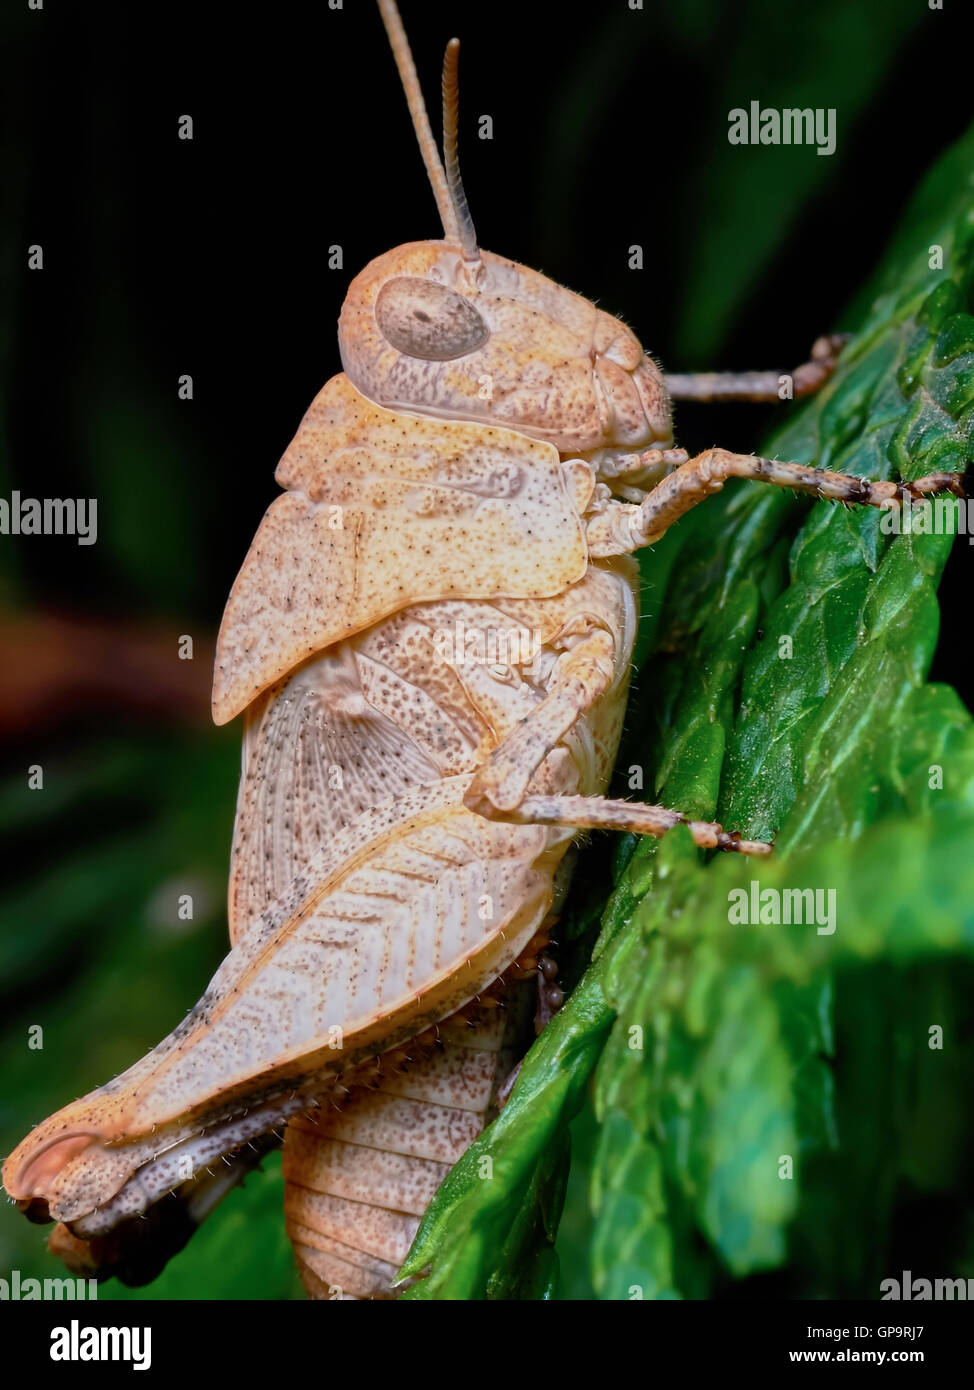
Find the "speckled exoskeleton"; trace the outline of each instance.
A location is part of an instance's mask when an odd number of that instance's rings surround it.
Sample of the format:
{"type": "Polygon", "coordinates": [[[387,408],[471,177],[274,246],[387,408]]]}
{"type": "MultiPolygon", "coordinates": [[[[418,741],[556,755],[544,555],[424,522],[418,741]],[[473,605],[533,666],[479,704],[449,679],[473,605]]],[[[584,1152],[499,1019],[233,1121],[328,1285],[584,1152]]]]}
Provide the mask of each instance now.
{"type": "MultiPolygon", "coordinates": [[[[244,749],[229,885],[230,952],[194,1010],[162,1043],[125,1073],[39,1124],[5,1163],[4,1185],[32,1217],[58,1221],[52,1246],[75,1267],[141,1278],[181,1243],[284,1123],[285,1216],[308,1293],[323,1297],[388,1297],[419,1220],[445,1173],[480,1131],[515,1060],[518,1009],[498,1007],[498,982],[535,972],[542,1020],[559,999],[551,961],[538,957],[565,881],[565,855],[581,828],[602,827],[658,835],[685,819],[678,811],[604,797],[620,734],[639,607],[635,553],[735,475],[873,507],[958,485],[948,474],[901,486],[713,448],[693,459],[673,446],[671,399],[776,398],[777,373],[666,377],[626,325],[537,272],[478,248],[459,177],[456,153],[456,40],[449,45],[444,72],[444,160],[436,149],[394,0],[379,0],[443,224],[444,239],[400,245],[372,262],[352,281],[338,322],[342,370],[316,397],[276,470],[284,493],[269,507],[231,593],[219,637],[212,706],[217,723],[244,716],[244,749]]],[[[838,341],[825,338],[793,376],[796,396],[817,388],[833,370],[838,341]]],[[[750,853],[769,850],[707,823],[688,823],[698,845],[750,853]]]]}

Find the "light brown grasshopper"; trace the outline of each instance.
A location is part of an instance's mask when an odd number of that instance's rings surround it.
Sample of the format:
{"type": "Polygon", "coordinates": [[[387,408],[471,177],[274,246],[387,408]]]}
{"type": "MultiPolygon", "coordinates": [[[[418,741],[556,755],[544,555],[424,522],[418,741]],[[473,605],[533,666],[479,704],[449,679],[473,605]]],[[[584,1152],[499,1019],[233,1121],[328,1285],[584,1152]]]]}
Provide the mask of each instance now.
{"type": "MultiPolygon", "coordinates": [[[[444,239],[402,245],[373,261],[351,282],[338,325],[343,370],[316,397],[276,471],[285,493],[270,506],[233,588],[220,630],[213,696],[215,721],[246,717],[228,902],[232,949],[194,1010],[162,1043],[125,1073],[37,1126],[4,1165],[4,1186],[31,1216],[58,1221],[53,1247],[75,1264],[130,1269],[141,1214],[164,1213],[162,1255],[179,1245],[284,1121],[285,1215],[308,1293],[325,1297],[387,1297],[423,1212],[445,1174],[482,1127],[512,1060],[515,1009],[491,1008],[495,986],[532,968],[565,880],[566,853],[581,829],[603,827],[659,836],[683,821],[701,846],[759,854],[771,848],[663,808],[605,798],[620,733],[638,613],[637,552],[733,475],[870,507],[959,486],[953,474],[895,485],[713,448],[691,459],[672,445],[671,399],[777,398],[777,374],[666,378],[626,325],[531,269],[478,249],[457,165],[457,42],[449,44],[444,69],[444,157],[437,153],[395,0],[379,1],[443,224],[444,239]]],[[[794,375],[795,395],[816,389],[832,372],[837,342],[825,339],[794,375]]],[[[558,1002],[545,962],[541,1003],[558,1002]]]]}

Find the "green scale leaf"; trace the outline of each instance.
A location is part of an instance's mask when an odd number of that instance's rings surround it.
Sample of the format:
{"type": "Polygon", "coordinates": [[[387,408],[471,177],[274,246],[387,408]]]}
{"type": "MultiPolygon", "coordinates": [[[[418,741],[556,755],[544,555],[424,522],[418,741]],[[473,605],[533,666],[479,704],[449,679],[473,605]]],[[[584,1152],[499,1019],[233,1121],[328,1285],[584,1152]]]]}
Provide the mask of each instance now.
{"type": "MultiPolygon", "coordinates": [[[[974,1056],[961,1011],[974,967],[974,882],[968,854],[974,822],[974,725],[952,690],[924,684],[938,635],[936,588],[952,542],[948,534],[888,534],[880,514],[809,501],[755,484],[734,484],[683,519],[641,563],[653,637],[629,711],[628,762],[642,767],[651,798],[758,838],[777,835],[774,857],[752,862],[702,855],[682,828],[659,842],[625,837],[616,854],[616,879],[590,965],[567,1004],[529,1051],[508,1105],[447,1178],[422,1222],[402,1275],[426,1274],[405,1293],[410,1298],[552,1297],[555,1230],[565,1187],[567,1132],[594,1078],[594,1140],[586,1256],[599,1298],[711,1297],[748,1276],[778,1271],[792,1294],[872,1296],[900,1193],[944,1192],[957,1175],[965,1132],[958,1116],[951,1135],[918,1131],[918,1116],[941,1116],[974,1080],[974,1056]],[[810,887],[835,898],[836,927],[731,923],[731,893],[810,887]],[[946,1051],[929,1047],[930,1024],[953,1032],[946,1051]]],[[[937,165],[916,196],[888,258],[852,313],[861,326],[830,386],[802,409],[762,452],[877,479],[963,469],[970,457],[974,399],[974,199],[974,130],[937,165]],[[929,270],[930,245],[943,246],[944,270],[929,270]]]]}

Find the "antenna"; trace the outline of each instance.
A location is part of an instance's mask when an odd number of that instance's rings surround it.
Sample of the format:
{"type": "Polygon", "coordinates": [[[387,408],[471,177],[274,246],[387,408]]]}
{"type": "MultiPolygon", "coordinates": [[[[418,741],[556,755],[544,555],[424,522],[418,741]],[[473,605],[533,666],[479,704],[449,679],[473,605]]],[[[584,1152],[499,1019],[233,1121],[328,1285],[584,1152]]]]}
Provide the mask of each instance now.
{"type": "Polygon", "coordinates": [[[405,95],[420,149],[433,190],[446,239],[461,242],[466,253],[466,242],[461,240],[460,227],[450,188],[431,129],[410,48],[395,0],[378,0],[379,9],[390,43],[405,95]]]}
{"type": "Polygon", "coordinates": [[[460,175],[458,153],[458,115],[459,103],[458,80],[459,39],[453,38],[448,43],[444,58],[442,81],[443,121],[443,148],[446,179],[456,218],[465,261],[472,262],[479,260],[476,235],[460,175]]]}

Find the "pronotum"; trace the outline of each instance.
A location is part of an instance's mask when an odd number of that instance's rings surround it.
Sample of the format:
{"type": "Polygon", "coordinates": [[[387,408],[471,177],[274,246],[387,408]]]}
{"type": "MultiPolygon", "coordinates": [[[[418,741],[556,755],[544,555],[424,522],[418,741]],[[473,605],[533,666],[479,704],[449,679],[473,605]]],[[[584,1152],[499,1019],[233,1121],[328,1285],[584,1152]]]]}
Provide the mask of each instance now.
{"type": "MultiPolygon", "coordinates": [[[[285,1219],[308,1294],[334,1298],[391,1298],[398,1268],[437,1185],[501,1102],[523,1034],[513,981],[536,978],[539,1027],[560,998],[544,947],[579,831],[599,827],[658,835],[686,819],[676,810],[605,798],[622,722],[638,609],[635,551],[657,541],[685,513],[736,476],[864,506],[899,506],[904,497],[960,488],[956,476],[941,473],[911,484],[870,481],[715,448],[692,458],[672,446],[671,399],[776,399],[777,373],[666,377],[624,324],[537,272],[478,248],[457,165],[457,40],[448,45],[443,76],[444,150],[437,152],[395,0],[378,0],[443,224],[443,240],[406,243],[377,258],[352,281],[338,321],[342,370],[315,398],[276,471],[284,493],[269,507],[233,588],[219,635],[212,702],[217,724],[244,715],[243,767],[232,850],[228,903],[231,950],[197,1005],[172,1033],[128,1071],[39,1124],[4,1164],[5,1189],[33,1219],[57,1221],[50,1245],[75,1269],[144,1279],[173,1252],[285,1126],[285,1219]]],[[[796,396],[816,390],[832,373],[839,340],[823,338],[793,377],[796,396]]],[[[771,849],[704,822],[687,822],[698,845],[760,855],[771,849]]]]}

